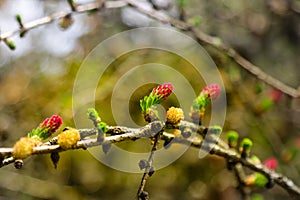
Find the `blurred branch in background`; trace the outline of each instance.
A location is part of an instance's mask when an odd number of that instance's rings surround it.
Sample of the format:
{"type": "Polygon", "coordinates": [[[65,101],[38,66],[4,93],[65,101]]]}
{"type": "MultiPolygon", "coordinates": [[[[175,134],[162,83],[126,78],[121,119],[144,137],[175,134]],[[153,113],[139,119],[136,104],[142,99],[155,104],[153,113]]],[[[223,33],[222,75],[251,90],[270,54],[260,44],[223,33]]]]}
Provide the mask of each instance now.
{"type": "Polygon", "coordinates": [[[227,55],[233,59],[237,63],[242,67],[262,81],[266,83],[288,95],[295,98],[299,96],[299,91],[291,87],[272,77],[264,72],[257,66],[256,66],[242,56],[232,48],[224,43],[220,38],[211,36],[194,27],[192,24],[181,21],[166,15],[160,12],[153,9],[151,10],[147,10],[140,6],[136,1],[132,0],[125,0],[129,4],[134,7],[141,12],[158,20],[165,23],[169,23],[178,28],[183,30],[192,32],[199,42],[203,42],[209,44],[222,51],[225,51],[227,55]]]}
{"type": "Polygon", "coordinates": [[[71,11],[67,12],[58,12],[46,17],[26,23],[22,23],[21,16],[17,16],[17,20],[21,27],[17,30],[0,34],[0,40],[4,41],[11,49],[15,49],[16,47],[14,43],[10,39],[10,37],[16,34],[20,34],[21,37],[23,37],[25,33],[32,29],[52,22],[59,19],[68,19],[74,13],[86,13],[92,11],[101,11],[101,9],[110,8],[118,8],[126,6],[130,6],[136,9],[142,13],[151,17],[163,23],[168,23],[182,30],[191,31],[199,42],[208,44],[224,52],[243,68],[256,77],[262,81],[279,90],[287,95],[295,98],[299,97],[299,91],[285,84],[279,80],[269,75],[263,71],[257,66],[242,56],[235,50],[229,46],[224,43],[221,38],[217,37],[213,37],[205,33],[198,28],[196,28],[193,24],[185,22],[186,21],[176,19],[164,13],[154,9],[148,8],[146,9],[140,5],[141,4],[134,0],[121,0],[117,1],[101,1],[99,2],[81,5],[71,5],[71,11]],[[76,6],[76,9],[72,8],[72,7],[76,6]]]}
{"type": "Polygon", "coordinates": [[[0,42],[1,40],[5,42],[11,37],[18,34],[21,36],[19,37],[24,37],[26,32],[27,32],[40,26],[42,26],[67,17],[74,14],[78,14],[87,13],[93,11],[101,11],[102,8],[109,9],[118,8],[123,7],[127,5],[127,3],[121,0],[119,1],[108,1],[102,0],[104,1],[100,1],[92,3],[84,4],[85,5],[70,4],[71,10],[67,12],[62,12],[64,11],[54,13],[48,16],[29,22],[24,23],[21,16],[19,15],[16,16],[16,19],[20,26],[19,29],[12,31],[0,34],[0,42]],[[75,6],[75,8],[72,7],[75,6]]]}

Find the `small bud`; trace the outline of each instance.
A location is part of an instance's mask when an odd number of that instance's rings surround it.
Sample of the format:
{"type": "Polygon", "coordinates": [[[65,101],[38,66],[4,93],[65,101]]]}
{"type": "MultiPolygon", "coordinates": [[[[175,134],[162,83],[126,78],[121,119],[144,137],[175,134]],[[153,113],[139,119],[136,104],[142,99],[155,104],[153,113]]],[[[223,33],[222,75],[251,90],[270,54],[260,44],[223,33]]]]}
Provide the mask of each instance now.
{"type": "Polygon", "coordinates": [[[71,149],[76,147],[78,141],[80,141],[80,135],[78,131],[79,130],[73,129],[75,128],[71,128],[69,129],[64,131],[58,135],[58,139],[57,142],[59,146],[63,149],[71,149]]]}
{"type": "Polygon", "coordinates": [[[57,168],[57,165],[60,159],[60,156],[58,152],[52,152],[50,155],[50,157],[55,169],[57,168]]]}
{"type": "Polygon", "coordinates": [[[208,95],[207,96],[207,97],[213,99],[211,100],[215,100],[218,96],[220,92],[220,86],[216,84],[211,84],[211,85],[204,87],[201,93],[203,93],[204,96],[208,95]]]}
{"type": "Polygon", "coordinates": [[[268,178],[266,178],[263,174],[259,173],[255,173],[255,177],[254,184],[256,186],[261,187],[265,186],[268,182],[268,178]]]}
{"type": "Polygon", "coordinates": [[[87,111],[87,112],[89,119],[93,121],[94,125],[97,129],[98,134],[97,137],[97,141],[99,142],[103,142],[105,137],[105,135],[107,131],[107,124],[104,122],[102,122],[100,117],[99,116],[98,112],[93,108],[89,108],[87,111]]]}
{"type": "Polygon", "coordinates": [[[250,174],[252,175],[248,175],[247,178],[246,176],[244,182],[246,186],[253,186],[254,184],[255,179],[255,175],[254,174],[250,174]]]}
{"type": "Polygon", "coordinates": [[[109,134],[114,135],[119,135],[124,133],[124,131],[122,131],[122,129],[118,127],[117,127],[115,128],[114,128],[112,133],[109,134]]]}
{"type": "Polygon", "coordinates": [[[218,125],[215,125],[213,126],[208,129],[208,133],[214,134],[217,135],[221,134],[222,130],[222,127],[218,125]]]}
{"type": "Polygon", "coordinates": [[[101,121],[101,117],[100,119],[98,112],[93,108],[89,108],[87,111],[88,116],[90,120],[94,121],[99,122],[101,121]]]}
{"type": "Polygon", "coordinates": [[[263,187],[265,186],[267,188],[271,188],[275,185],[274,180],[268,178],[264,175],[262,173],[256,172],[246,177],[245,182],[245,184],[248,186],[252,186],[263,187]]]}
{"type": "Polygon", "coordinates": [[[150,178],[154,173],[155,171],[155,168],[152,166],[151,166],[148,174],[150,178]]]}
{"type": "Polygon", "coordinates": [[[57,115],[54,115],[49,118],[47,118],[35,129],[33,129],[29,134],[28,132],[28,137],[38,137],[43,140],[44,140],[48,138],[59,129],[63,122],[61,117],[57,115]]]}
{"type": "Polygon", "coordinates": [[[105,137],[105,133],[107,132],[107,124],[104,122],[101,122],[97,123],[97,127],[96,125],[98,132],[97,141],[99,142],[103,142],[105,137]]]}
{"type": "Polygon", "coordinates": [[[139,194],[139,199],[144,200],[149,200],[149,193],[145,191],[142,191],[140,195],[139,194]]]}
{"type": "Polygon", "coordinates": [[[227,141],[230,148],[235,148],[237,145],[238,140],[239,136],[237,132],[235,131],[228,131],[227,136],[227,141]]]}
{"type": "Polygon", "coordinates": [[[170,96],[174,88],[174,86],[170,83],[165,83],[153,89],[151,93],[155,96],[156,95],[161,99],[165,100],[168,96],[170,96]]]}
{"type": "Polygon", "coordinates": [[[286,163],[288,163],[294,159],[297,155],[299,152],[299,150],[295,148],[291,149],[286,149],[288,148],[284,149],[281,152],[281,160],[286,163]]]}
{"type": "Polygon", "coordinates": [[[164,139],[164,144],[163,144],[165,149],[169,148],[171,145],[171,141],[174,139],[166,139],[165,141],[164,139]]]}
{"type": "Polygon", "coordinates": [[[12,50],[15,50],[16,49],[16,45],[15,44],[11,39],[7,38],[3,39],[3,40],[8,47],[12,50]]]}
{"type": "Polygon", "coordinates": [[[16,15],[16,19],[20,26],[20,28],[23,28],[23,24],[21,16],[18,14],[16,15]]]}
{"type": "Polygon", "coordinates": [[[281,91],[276,89],[272,89],[270,92],[269,97],[270,95],[270,97],[274,102],[278,102],[280,99],[282,95],[282,92],[281,91]]]}
{"type": "Polygon", "coordinates": [[[258,84],[255,86],[255,93],[258,94],[262,93],[263,92],[265,88],[264,89],[264,84],[260,84],[262,83],[258,84]]]}
{"type": "Polygon", "coordinates": [[[75,0],[68,0],[68,2],[70,6],[72,11],[76,11],[77,4],[73,1],[75,0]]]}
{"type": "Polygon", "coordinates": [[[73,19],[71,14],[69,14],[64,17],[60,18],[59,22],[59,26],[62,30],[66,30],[67,29],[74,23],[74,19],[73,19]]]}
{"type": "Polygon", "coordinates": [[[251,148],[253,144],[251,140],[248,138],[244,138],[241,143],[242,150],[249,151],[250,151],[251,148]]]}
{"type": "Polygon", "coordinates": [[[203,88],[203,89],[199,95],[193,102],[190,113],[190,117],[192,118],[193,123],[201,125],[205,112],[205,107],[217,98],[220,92],[220,86],[216,84],[212,84],[203,88]]]}
{"type": "Polygon", "coordinates": [[[152,122],[151,127],[151,132],[152,132],[151,136],[153,137],[161,131],[163,127],[163,124],[159,121],[154,121],[156,122],[152,122]]]}
{"type": "MultiPolygon", "coordinates": [[[[154,136],[150,139],[150,143],[152,147],[155,143],[156,139],[155,140],[154,136]]],[[[156,151],[157,147],[153,147],[153,149],[151,150],[156,151]]],[[[158,142],[159,142],[159,141],[158,140],[158,142]]]]}
{"type": "Polygon", "coordinates": [[[143,159],[139,161],[139,166],[140,170],[142,170],[148,167],[149,166],[149,162],[146,160],[143,159]]]}
{"type": "Polygon", "coordinates": [[[201,110],[201,109],[206,107],[212,100],[216,100],[220,92],[220,86],[216,84],[212,84],[203,88],[203,89],[198,97],[194,100],[193,105],[193,110],[201,110]]]}
{"type": "Polygon", "coordinates": [[[110,149],[112,145],[112,143],[110,142],[106,142],[102,144],[102,149],[105,154],[107,154],[110,149]]]}
{"type": "Polygon", "coordinates": [[[245,179],[245,184],[248,186],[253,186],[262,187],[266,185],[268,181],[268,180],[263,174],[256,172],[252,174],[247,176],[245,179]]]}
{"type": "Polygon", "coordinates": [[[21,169],[23,166],[23,160],[19,159],[17,159],[16,161],[15,159],[14,166],[16,169],[21,169]]]}
{"type": "Polygon", "coordinates": [[[255,165],[260,164],[261,164],[261,162],[259,158],[257,156],[253,155],[248,159],[255,165]]]}
{"type": "Polygon", "coordinates": [[[20,37],[23,38],[27,32],[26,30],[21,30],[20,33],[20,37]]]}
{"type": "Polygon", "coordinates": [[[180,108],[170,107],[167,112],[166,115],[166,119],[167,123],[169,123],[175,125],[179,123],[180,123],[180,121],[184,119],[184,117],[183,110],[180,108]]]}
{"type": "Polygon", "coordinates": [[[21,16],[18,14],[16,15],[16,19],[20,27],[20,36],[21,38],[24,37],[27,32],[26,28],[25,30],[24,28],[24,24],[23,24],[21,16]]]}
{"type": "Polygon", "coordinates": [[[206,138],[204,139],[208,142],[213,143],[218,143],[219,137],[222,131],[222,127],[218,126],[219,125],[215,125],[211,127],[209,127],[209,128],[206,135],[202,134],[204,135],[200,134],[201,135],[204,137],[206,138]]]}
{"type": "Polygon", "coordinates": [[[192,24],[194,24],[192,25],[196,27],[199,26],[201,24],[202,20],[203,19],[199,16],[196,16],[192,18],[187,21],[192,24]]]}
{"type": "Polygon", "coordinates": [[[277,167],[278,163],[276,159],[274,158],[270,158],[266,160],[263,165],[273,171],[275,171],[277,167]]]}
{"type": "Polygon", "coordinates": [[[4,157],[0,156],[0,169],[3,165],[3,163],[4,157]]]}
{"type": "Polygon", "coordinates": [[[233,169],[234,163],[231,161],[227,160],[226,165],[227,169],[230,171],[233,169]]]}
{"type": "Polygon", "coordinates": [[[190,117],[193,123],[196,124],[200,125],[202,124],[202,120],[204,116],[205,112],[205,108],[203,108],[200,110],[193,110],[193,108],[191,108],[191,110],[189,114],[190,117]]]}
{"type": "Polygon", "coordinates": [[[282,92],[276,89],[271,89],[268,93],[268,94],[262,97],[259,101],[256,107],[256,111],[259,115],[260,114],[269,110],[279,101],[282,95],[282,92]]]}
{"type": "Polygon", "coordinates": [[[269,97],[263,97],[258,103],[257,108],[256,106],[256,111],[259,115],[260,114],[267,111],[268,110],[270,110],[274,105],[274,101],[269,97]]]}
{"type": "Polygon", "coordinates": [[[57,131],[62,124],[63,122],[61,117],[57,115],[54,115],[49,118],[46,118],[40,126],[46,129],[48,129],[48,132],[52,134],[53,133],[57,131]]]}
{"type": "Polygon", "coordinates": [[[248,138],[244,138],[241,143],[240,146],[240,150],[242,158],[246,158],[250,156],[249,155],[251,150],[252,145],[253,145],[252,141],[248,138]]]}
{"type": "Polygon", "coordinates": [[[180,132],[182,132],[181,135],[185,138],[189,138],[192,134],[192,130],[189,128],[185,128],[180,132]]]}

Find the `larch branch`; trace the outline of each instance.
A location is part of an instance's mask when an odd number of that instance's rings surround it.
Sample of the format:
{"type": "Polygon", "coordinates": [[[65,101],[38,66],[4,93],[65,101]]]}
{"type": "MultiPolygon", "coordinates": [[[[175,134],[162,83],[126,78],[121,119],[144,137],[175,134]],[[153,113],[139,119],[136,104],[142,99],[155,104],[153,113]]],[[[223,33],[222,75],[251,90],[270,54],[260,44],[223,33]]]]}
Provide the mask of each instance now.
{"type": "MultiPolygon", "coordinates": [[[[300,190],[298,186],[290,179],[276,172],[272,171],[260,164],[254,164],[250,161],[242,158],[237,152],[227,149],[221,145],[222,143],[207,142],[203,143],[203,139],[198,135],[190,137],[191,138],[176,137],[172,134],[165,132],[164,131],[159,139],[164,140],[171,141],[185,145],[190,145],[199,149],[205,150],[211,154],[216,155],[222,157],[235,163],[239,163],[244,166],[256,172],[260,172],[272,180],[286,190],[293,196],[300,198],[300,190]]],[[[74,149],[62,149],[59,145],[55,144],[52,145],[48,142],[41,146],[35,147],[32,155],[43,154],[48,154],[54,152],[60,152],[69,150],[80,149],[84,149],[95,146],[99,146],[104,143],[118,143],[127,140],[136,140],[140,138],[145,138],[154,137],[153,127],[158,126],[155,124],[160,122],[153,122],[141,128],[131,128],[119,126],[109,126],[108,131],[111,135],[106,137],[103,143],[98,142],[96,138],[94,139],[89,139],[88,136],[97,134],[97,130],[95,128],[87,129],[78,129],[82,137],[86,137],[79,141],[74,149]]],[[[12,157],[10,157],[12,154],[13,148],[0,148],[0,153],[1,157],[8,157],[3,159],[1,167],[12,163],[16,160],[12,157]]],[[[204,126],[200,126],[196,129],[197,126],[189,122],[183,121],[182,124],[184,126],[189,127],[198,134],[205,130],[204,126]]]]}

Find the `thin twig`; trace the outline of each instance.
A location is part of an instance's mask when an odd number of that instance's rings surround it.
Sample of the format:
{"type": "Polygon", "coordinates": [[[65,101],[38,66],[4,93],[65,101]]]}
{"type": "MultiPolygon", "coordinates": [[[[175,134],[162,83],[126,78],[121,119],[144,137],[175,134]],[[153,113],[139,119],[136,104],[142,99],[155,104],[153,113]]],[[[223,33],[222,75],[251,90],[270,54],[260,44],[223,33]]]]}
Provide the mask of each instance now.
{"type": "Polygon", "coordinates": [[[256,165],[250,162],[249,160],[241,158],[236,152],[229,150],[220,148],[219,146],[215,145],[212,147],[208,147],[212,149],[210,153],[213,154],[218,155],[225,158],[230,160],[233,162],[240,163],[244,166],[254,171],[259,172],[263,174],[270,179],[274,180],[275,184],[276,183],[288,191],[290,195],[296,199],[300,199],[300,189],[293,181],[288,178],[265,167],[261,164],[256,164],[256,165]]]}
{"type": "Polygon", "coordinates": [[[79,6],[77,8],[76,12],[71,11],[61,12],[57,12],[52,14],[48,16],[43,17],[33,21],[25,23],[23,23],[23,28],[8,32],[2,33],[0,36],[0,40],[2,40],[7,39],[14,35],[18,34],[22,32],[26,32],[30,30],[38,27],[44,25],[48,24],[54,21],[65,17],[73,13],[81,13],[97,9],[101,8],[104,4],[104,1],[100,2],[94,3],[91,3],[79,6]]]}
{"type": "MultiPolygon", "coordinates": [[[[153,122],[139,129],[130,128],[119,126],[121,127],[116,127],[108,126],[108,133],[112,134],[117,133],[119,135],[113,135],[105,138],[104,143],[117,143],[126,140],[133,140],[137,139],[141,137],[152,137],[153,132],[151,130],[153,129],[152,126],[157,126],[157,122],[153,122]]],[[[67,150],[60,148],[60,146],[56,144],[51,145],[50,142],[46,142],[44,145],[35,147],[33,151],[32,155],[41,154],[46,154],[56,152],[60,152],[67,150]]],[[[7,157],[0,164],[0,168],[9,164],[14,163],[15,159],[11,156],[14,148],[0,148],[0,157],[7,157]]],[[[90,147],[97,146],[101,145],[102,143],[97,141],[97,139],[86,139],[78,142],[74,149],[85,149],[90,147]]],[[[93,128],[91,129],[80,129],[78,130],[82,138],[93,135],[96,135],[97,129],[93,128]]],[[[55,138],[51,140],[54,141],[57,139],[55,138]]]]}
{"type": "Polygon", "coordinates": [[[60,19],[72,14],[77,14],[84,13],[95,10],[99,10],[104,7],[109,9],[112,8],[118,8],[123,7],[127,5],[127,3],[123,1],[109,1],[107,2],[103,0],[103,1],[94,2],[81,5],[77,5],[75,11],[70,10],[70,11],[61,12],[57,12],[50,15],[25,23],[23,23],[23,27],[16,30],[3,33],[1,33],[0,38],[0,40],[4,40],[23,32],[27,32],[32,29],[51,23],[56,20],[60,19]]]}
{"type": "Polygon", "coordinates": [[[237,164],[235,164],[233,168],[234,172],[239,184],[238,187],[239,191],[240,190],[242,197],[243,200],[249,200],[250,198],[250,194],[249,187],[248,189],[245,185],[245,182],[244,181],[246,176],[241,164],[239,163],[237,164]]]}
{"type": "Polygon", "coordinates": [[[147,165],[144,171],[144,173],[142,177],[140,185],[138,189],[136,199],[139,200],[144,190],[144,188],[146,184],[147,179],[150,177],[151,170],[153,170],[153,165],[152,167],[153,161],[154,152],[158,149],[157,148],[158,144],[160,135],[163,133],[163,130],[157,133],[156,134],[153,139],[153,145],[150,154],[148,158],[147,165]]]}
{"type": "Polygon", "coordinates": [[[131,6],[135,8],[142,13],[147,15],[152,18],[164,23],[168,23],[182,30],[187,31],[191,31],[199,42],[205,43],[211,45],[220,50],[224,52],[243,68],[256,77],[262,81],[288,95],[295,98],[299,97],[299,93],[296,89],[289,86],[269,75],[263,71],[257,66],[253,64],[248,60],[242,56],[236,51],[232,48],[224,43],[220,38],[211,36],[194,27],[192,24],[173,18],[157,10],[148,8],[146,9],[142,7],[134,0],[124,0],[131,6]]]}

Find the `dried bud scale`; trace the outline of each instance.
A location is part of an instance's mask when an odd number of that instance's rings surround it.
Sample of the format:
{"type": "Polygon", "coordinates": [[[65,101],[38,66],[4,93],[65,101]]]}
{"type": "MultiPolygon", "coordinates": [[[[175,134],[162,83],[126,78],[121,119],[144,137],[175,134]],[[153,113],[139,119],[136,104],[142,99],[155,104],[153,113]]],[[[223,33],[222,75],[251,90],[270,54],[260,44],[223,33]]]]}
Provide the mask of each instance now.
{"type": "Polygon", "coordinates": [[[189,138],[192,134],[192,129],[188,128],[185,128],[181,131],[181,135],[185,138],[189,138]]]}
{"type": "Polygon", "coordinates": [[[142,170],[148,167],[149,166],[149,162],[146,160],[143,159],[139,161],[139,168],[142,170]]]}
{"type": "Polygon", "coordinates": [[[239,135],[236,131],[228,131],[227,136],[227,142],[230,148],[235,148],[237,146],[239,135]]]}
{"type": "Polygon", "coordinates": [[[246,158],[249,157],[251,149],[251,148],[253,145],[252,141],[248,138],[244,138],[241,143],[240,146],[240,150],[241,156],[242,158],[246,158]]]}
{"type": "Polygon", "coordinates": [[[23,164],[23,160],[19,159],[17,159],[16,161],[15,159],[14,166],[16,169],[21,169],[22,168],[24,163],[23,164]]]}
{"type": "Polygon", "coordinates": [[[139,194],[139,199],[142,200],[149,200],[149,193],[145,191],[142,191],[140,195],[139,194]]]}
{"type": "Polygon", "coordinates": [[[155,170],[156,169],[152,166],[151,166],[148,173],[149,177],[150,177],[154,174],[155,170]]]}
{"type": "Polygon", "coordinates": [[[107,154],[111,148],[112,147],[112,143],[110,142],[104,142],[106,143],[102,143],[102,149],[105,154],[107,154]]]}
{"type": "Polygon", "coordinates": [[[69,14],[64,17],[60,18],[59,23],[59,27],[63,30],[65,30],[69,28],[74,22],[74,20],[71,14],[69,14]]]}
{"type": "Polygon", "coordinates": [[[52,152],[50,155],[50,157],[55,169],[57,168],[57,165],[60,159],[60,156],[58,152],[52,152]]]}

